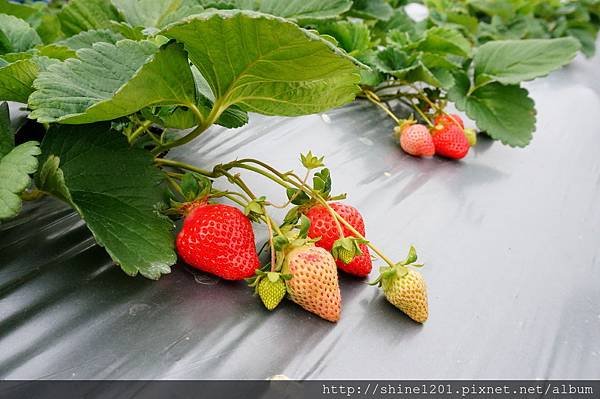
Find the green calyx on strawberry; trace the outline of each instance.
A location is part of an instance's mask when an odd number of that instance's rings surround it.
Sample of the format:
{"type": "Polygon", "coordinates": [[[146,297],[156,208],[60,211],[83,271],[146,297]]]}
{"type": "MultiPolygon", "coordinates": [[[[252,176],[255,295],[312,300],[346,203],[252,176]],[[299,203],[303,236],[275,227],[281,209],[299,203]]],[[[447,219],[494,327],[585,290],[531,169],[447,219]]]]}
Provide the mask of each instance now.
{"type": "Polygon", "coordinates": [[[170,204],[170,208],[164,213],[179,215],[187,215],[196,207],[207,203],[212,194],[212,181],[205,177],[196,173],[188,172],[181,179],[178,192],[168,191],[166,201],[170,204]]]}
{"type": "Polygon", "coordinates": [[[473,147],[477,144],[477,131],[473,129],[469,128],[465,128],[464,131],[465,135],[470,146],[473,147]]]}
{"type": "Polygon", "coordinates": [[[309,170],[312,170],[317,168],[324,167],[324,156],[318,157],[314,155],[313,155],[311,151],[309,151],[306,155],[302,154],[301,155],[301,162],[304,167],[309,170]]]}
{"type": "Polygon", "coordinates": [[[384,267],[380,269],[380,276],[370,285],[377,285],[383,289],[384,295],[388,301],[407,315],[416,322],[423,323],[428,319],[428,302],[426,284],[421,274],[408,266],[421,267],[424,265],[415,264],[417,257],[416,250],[411,246],[409,253],[406,259],[393,266],[384,267]]]}
{"type": "MultiPolygon", "coordinates": [[[[346,226],[342,226],[342,230],[343,236],[341,236],[336,220],[329,210],[323,205],[318,204],[312,206],[305,211],[305,215],[310,221],[310,225],[307,236],[316,240],[316,245],[329,251],[333,251],[334,244],[340,239],[347,238],[353,238],[358,239],[346,226]]],[[[365,277],[372,271],[372,262],[369,250],[366,244],[362,239],[354,242],[360,251],[360,253],[354,250],[352,262],[346,263],[339,257],[339,249],[336,250],[338,267],[345,272],[360,277],[365,277]]],[[[336,213],[359,233],[360,235],[365,236],[365,225],[361,214],[356,208],[339,202],[331,202],[329,205],[335,213],[336,213]]],[[[346,260],[350,257],[345,254],[346,260]]]]}
{"type": "Polygon", "coordinates": [[[339,239],[335,241],[332,247],[331,252],[335,260],[339,260],[348,265],[353,261],[355,257],[362,255],[363,253],[360,247],[361,244],[366,244],[367,241],[359,238],[351,237],[345,237],[339,239]]]}

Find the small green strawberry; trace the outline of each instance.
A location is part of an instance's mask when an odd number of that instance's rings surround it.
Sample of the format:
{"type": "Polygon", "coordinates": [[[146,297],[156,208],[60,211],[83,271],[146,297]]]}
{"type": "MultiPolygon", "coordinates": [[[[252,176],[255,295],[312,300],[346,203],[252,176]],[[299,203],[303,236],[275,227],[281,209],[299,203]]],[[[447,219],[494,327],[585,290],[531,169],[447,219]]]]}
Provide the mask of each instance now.
{"type": "Polygon", "coordinates": [[[267,273],[267,275],[261,279],[257,287],[257,292],[266,308],[271,311],[277,307],[284,297],[286,293],[286,286],[283,280],[280,278],[278,273],[267,273]],[[276,280],[272,282],[271,274],[276,275],[276,280]]]}
{"type": "MultiPolygon", "coordinates": [[[[416,322],[423,323],[428,319],[428,303],[426,285],[422,275],[418,272],[406,266],[412,264],[417,260],[416,252],[412,246],[406,260],[395,265],[396,266],[382,268],[379,278],[371,284],[376,284],[382,287],[386,299],[416,322]]],[[[412,265],[418,267],[423,265],[412,265]]]]}

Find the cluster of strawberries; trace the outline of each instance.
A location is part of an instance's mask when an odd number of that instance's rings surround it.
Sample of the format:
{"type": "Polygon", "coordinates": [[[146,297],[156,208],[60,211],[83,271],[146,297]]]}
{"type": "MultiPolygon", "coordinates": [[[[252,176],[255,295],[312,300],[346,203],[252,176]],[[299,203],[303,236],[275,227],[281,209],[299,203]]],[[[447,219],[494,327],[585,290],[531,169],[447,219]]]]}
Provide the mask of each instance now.
{"type": "MultiPolygon", "coordinates": [[[[351,230],[364,237],[365,225],[362,216],[356,208],[339,202],[332,202],[327,204],[313,204],[302,210],[305,227],[296,226],[284,235],[275,237],[278,242],[283,241],[283,245],[277,245],[278,267],[261,268],[255,245],[251,220],[237,208],[229,205],[203,203],[191,209],[177,238],[176,245],[180,258],[193,267],[228,280],[240,280],[252,278],[252,284],[267,309],[273,310],[287,294],[290,299],[305,309],[327,320],[335,322],[341,318],[341,299],[337,269],[358,277],[367,277],[372,269],[372,261],[366,241],[357,238],[351,230]],[[343,228],[336,220],[332,211],[343,218],[345,222],[343,228]]],[[[425,283],[420,274],[406,266],[417,260],[413,248],[406,261],[383,269],[382,274],[375,283],[383,287],[386,298],[415,321],[422,323],[428,318],[427,297],[425,283]]]]}
{"type": "Polygon", "coordinates": [[[435,119],[432,127],[428,129],[425,125],[414,123],[414,120],[408,120],[395,128],[395,135],[399,140],[401,148],[407,153],[414,156],[423,157],[430,157],[437,154],[437,155],[451,159],[462,159],[468,154],[470,147],[476,145],[476,132],[472,129],[465,128],[462,120],[459,115],[453,114],[441,114],[435,119]]]}

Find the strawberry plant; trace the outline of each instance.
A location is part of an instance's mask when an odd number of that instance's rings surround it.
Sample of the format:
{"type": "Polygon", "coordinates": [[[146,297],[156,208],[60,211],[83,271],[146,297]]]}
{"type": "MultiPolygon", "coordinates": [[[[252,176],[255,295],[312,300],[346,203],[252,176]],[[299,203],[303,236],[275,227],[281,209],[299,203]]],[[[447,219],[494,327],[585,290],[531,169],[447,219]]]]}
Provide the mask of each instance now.
{"type": "MultiPolygon", "coordinates": [[[[521,83],[543,76],[569,63],[580,49],[587,55],[592,55],[599,24],[600,4],[594,0],[543,1],[431,0],[423,0],[429,16],[417,22],[407,14],[405,1],[373,2],[379,4],[378,13],[350,13],[335,21],[311,21],[309,25],[334,38],[339,45],[372,69],[361,73],[361,98],[370,101],[382,109],[401,127],[407,120],[395,114],[391,105],[399,103],[403,117],[413,113],[424,124],[434,127],[433,118],[447,114],[446,106],[451,103],[475,122],[479,130],[509,146],[524,147],[530,143],[536,122],[535,104],[521,83]]],[[[470,142],[474,143],[473,131],[469,131],[470,142]]],[[[354,2],[356,7],[364,2],[354,2]]]]}
{"type": "Polygon", "coordinates": [[[156,279],[169,272],[178,259],[198,269],[231,280],[247,279],[267,309],[274,310],[286,294],[303,308],[333,322],[342,314],[337,270],[365,278],[372,271],[372,255],[385,263],[379,282],[388,300],[420,323],[428,316],[426,290],[422,276],[412,269],[417,258],[413,248],[407,259],[396,263],[365,237],[365,222],[358,210],[342,202],[346,195],[332,195],[332,178],[322,159],[310,153],[300,156],[305,173],[283,172],[257,159],[241,159],[218,165],[192,165],[170,158],[171,149],[186,145],[216,125],[234,129],[247,123],[251,113],[278,116],[297,116],[321,112],[360,99],[370,101],[396,122],[395,133],[403,149],[414,156],[442,155],[456,160],[464,157],[477,139],[474,131],[465,127],[460,116],[448,113],[446,107],[451,102],[493,138],[512,146],[527,146],[535,128],[535,104],[520,83],[543,76],[569,63],[580,49],[590,56],[598,25],[598,6],[595,0],[541,2],[461,0],[426,0],[429,16],[418,22],[408,17],[405,1],[391,0],[80,0],[22,3],[0,0],[0,100],[21,103],[29,122],[13,131],[7,103],[0,104],[0,222],[18,215],[23,203],[49,194],[67,203],[81,216],[97,241],[126,273],[156,279]],[[248,185],[239,172],[258,174],[284,189],[289,199],[285,204],[275,204],[248,185]],[[268,228],[266,263],[256,250],[252,223],[262,223],[268,228]],[[289,211],[284,219],[277,222],[271,215],[274,208],[289,211]],[[175,235],[174,221],[184,219],[181,231],[175,235]],[[405,115],[397,115],[392,103],[404,108],[405,115]]]}
{"type": "Polygon", "coordinates": [[[22,103],[30,122],[14,133],[6,102],[0,109],[0,221],[17,216],[23,202],[50,195],[67,203],[80,215],[98,242],[127,274],[156,279],[169,272],[177,260],[227,280],[248,280],[268,310],[275,309],[286,293],[292,301],[329,321],[339,320],[341,308],[337,268],[365,277],[371,270],[370,249],[391,267],[396,264],[365,238],[364,222],[356,209],[340,203],[344,195],[333,196],[331,176],[322,159],[310,153],[300,156],[307,173],[301,178],[294,172],[281,172],[257,159],[242,159],[219,165],[189,165],[170,158],[169,151],[202,136],[215,124],[233,129],[248,123],[249,112],[267,115],[294,116],[320,112],[351,102],[360,91],[360,72],[368,68],[319,33],[305,28],[303,21],[326,20],[350,11],[353,2],[346,0],[277,2],[198,1],[78,0],[41,4],[19,4],[0,0],[0,100],[22,103]],[[280,206],[257,194],[241,176],[240,171],[258,174],[281,186],[290,198],[280,206]],[[252,223],[265,223],[268,233],[266,262],[260,263],[252,223]],[[327,226],[327,244],[311,227],[310,218],[318,208],[327,226]],[[278,222],[271,215],[271,208],[289,209],[286,218],[278,222]],[[41,141],[27,140],[29,129],[42,130],[41,141]],[[181,231],[174,233],[174,220],[183,219],[181,231]]]}

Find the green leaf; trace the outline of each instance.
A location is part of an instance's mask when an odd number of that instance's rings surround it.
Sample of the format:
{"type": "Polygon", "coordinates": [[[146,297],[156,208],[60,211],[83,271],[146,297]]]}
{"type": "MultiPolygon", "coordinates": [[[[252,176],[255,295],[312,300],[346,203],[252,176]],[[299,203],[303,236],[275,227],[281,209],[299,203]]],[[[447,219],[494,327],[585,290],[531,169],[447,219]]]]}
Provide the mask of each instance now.
{"type": "Polygon", "coordinates": [[[367,50],[371,47],[370,31],[368,26],[364,23],[360,22],[340,21],[329,21],[322,23],[316,24],[317,30],[322,34],[326,34],[334,37],[337,41],[339,46],[351,55],[358,54],[367,50]]]}
{"type": "Polygon", "coordinates": [[[504,0],[500,1],[496,0],[469,0],[466,2],[477,10],[482,12],[490,16],[498,16],[505,20],[509,19],[515,15],[516,9],[515,4],[518,2],[512,1],[508,1],[504,0]]]}
{"type": "Polygon", "coordinates": [[[99,245],[104,246],[112,258],[129,275],[140,273],[144,276],[153,279],[170,272],[170,267],[177,260],[173,249],[172,222],[156,213],[155,207],[161,200],[163,175],[152,163],[151,155],[143,150],[130,147],[123,135],[109,130],[109,123],[81,126],[54,126],[47,133],[42,144],[42,169],[37,177],[42,189],[55,193],[68,190],[68,201],[78,212],[94,235],[99,245]],[[60,160],[60,168],[54,169],[56,159],[60,160]],[[46,178],[40,179],[45,166],[46,178]],[[55,174],[62,173],[62,177],[55,174]]]}
{"type": "Polygon", "coordinates": [[[4,102],[0,104],[0,158],[1,158],[8,154],[14,147],[14,134],[13,130],[11,126],[9,110],[8,103],[4,102]]]}
{"type": "Polygon", "coordinates": [[[140,26],[147,27],[162,28],[170,23],[175,22],[185,17],[203,12],[205,8],[199,4],[197,0],[112,0],[113,3],[122,14],[127,22],[133,26],[140,26]]]}
{"type": "Polygon", "coordinates": [[[0,220],[4,220],[15,216],[20,212],[22,205],[20,194],[28,188],[31,183],[30,174],[36,171],[38,164],[37,156],[41,153],[37,142],[31,141],[20,145],[14,148],[7,154],[0,159],[0,220]]]}
{"type": "Polygon", "coordinates": [[[39,10],[29,5],[16,3],[12,1],[6,0],[0,0],[0,14],[6,14],[14,16],[21,19],[26,20],[33,15],[39,10]]]}
{"type": "Polygon", "coordinates": [[[354,0],[353,5],[350,11],[350,15],[361,18],[366,19],[389,20],[394,13],[394,9],[384,0],[354,0]]]}
{"type": "Polygon", "coordinates": [[[66,184],[63,172],[60,168],[60,158],[54,155],[50,155],[45,161],[39,169],[35,177],[36,185],[41,188],[42,188],[48,193],[72,205],[72,198],[66,184]]]}
{"type": "Polygon", "coordinates": [[[258,11],[263,13],[277,16],[292,20],[305,20],[330,19],[335,18],[349,10],[352,5],[352,0],[261,0],[201,0],[202,4],[207,7],[214,7],[222,9],[236,9],[258,11]]]}
{"type": "Polygon", "coordinates": [[[220,109],[225,109],[235,104],[244,110],[270,115],[294,116],[320,112],[352,101],[359,90],[358,84],[359,80],[358,68],[351,59],[330,43],[284,19],[248,11],[217,11],[203,14],[170,26],[160,33],[184,44],[191,60],[208,83],[220,109]]]}
{"type": "Polygon", "coordinates": [[[102,42],[114,44],[118,41],[123,39],[123,36],[108,29],[101,29],[99,30],[91,30],[82,32],[56,43],[58,45],[65,46],[73,50],[78,50],[84,48],[91,48],[95,43],[102,42]]]}
{"type": "Polygon", "coordinates": [[[24,58],[0,67],[0,100],[14,101],[23,103],[27,103],[28,96],[33,92],[33,81],[37,78],[38,74],[57,61],[45,57],[33,56],[28,56],[31,58],[24,58]]]}
{"type": "Polygon", "coordinates": [[[560,39],[546,39],[514,40],[489,42],[479,47],[474,57],[476,81],[477,85],[489,81],[495,81],[505,84],[514,84],[544,76],[552,71],[569,63],[575,56],[579,48],[578,42],[572,38],[562,38],[560,39]]]}
{"type": "Polygon", "coordinates": [[[513,147],[524,147],[531,141],[536,122],[534,102],[528,95],[528,91],[515,85],[506,86],[498,83],[491,83],[476,90],[467,97],[465,105],[467,115],[476,122],[479,129],[486,132],[493,138],[513,147]]]}
{"type": "Polygon", "coordinates": [[[427,31],[423,40],[418,44],[418,49],[422,51],[438,54],[451,54],[463,57],[468,57],[471,53],[471,45],[463,35],[457,31],[452,29],[435,27],[437,28],[432,28],[427,31]]]}
{"type": "Polygon", "coordinates": [[[578,40],[580,44],[582,52],[589,58],[595,54],[596,49],[597,27],[574,27],[567,30],[568,34],[578,40]]]}
{"type": "Polygon", "coordinates": [[[464,111],[466,110],[466,106],[467,94],[470,89],[471,85],[471,81],[467,75],[463,70],[454,74],[454,85],[448,90],[447,95],[450,101],[454,102],[457,108],[464,111]]]}
{"type": "Polygon", "coordinates": [[[76,58],[76,52],[68,47],[56,44],[50,44],[48,45],[40,46],[36,47],[36,51],[39,55],[58,60],[63,61],[69,58],[76,58]]]}
{"type": "Polygon", "coordinates": [[[278,16],[288,19],[296,20],[305,19],[327,19],[334,18],[349,10],[352,4],[352,0],[288,0],[284,1],[278,0],[259,0],[259,6],[254,10],[278,16]]]}
{"type": "Polygon", "coordinates": [[[36,31],[44,43],[49,44],[53,43],[59,40],[64,37],[64,33],[62,31],[62,27],[60,21],[56,13],[50,12],[40,13],[39,17],[33,23],[28,20],[32,26],[36,29],[36,31]]]}
{"type": "Polygon", "coordinates": [[[114,45],[106,43],[97,43],[90,49],[82,49],[77,52],[79,59],[71,59],[51,67],[47,71],[40,74],[34,85],[37,90],[31,95],[29,103],[32,112],[29,117],[41,122],[58,122],[70,124],[80,124],[114,119],[134,113],[146,107],[156,105],[186,104],[193,105],[195,101],[195,85],[186,54],[181,45],[175,43],[169,44],[159,50],[153,43],[124,40],[114,45]]]}
{"type": "Polygon", "coordinates": [[[110,0],[71,0],[65,5],[57,15],[62,27],[63,32],[68,36],[72,36],[80,32],[96,29],[109,28],[111,21],[120,21],[121,19],[118,12],[115,7],[111,4],[110,0]]]}
{"type": "Polygon", "coordinates": [[[2,43],[0,46],[0,54],[5,54],[11,52],[22,52],[42,43],[40,38],[36,31],[25,21],[12,15],[0,14],[0,31],[3,37],[0,41],[2,43]]]}

